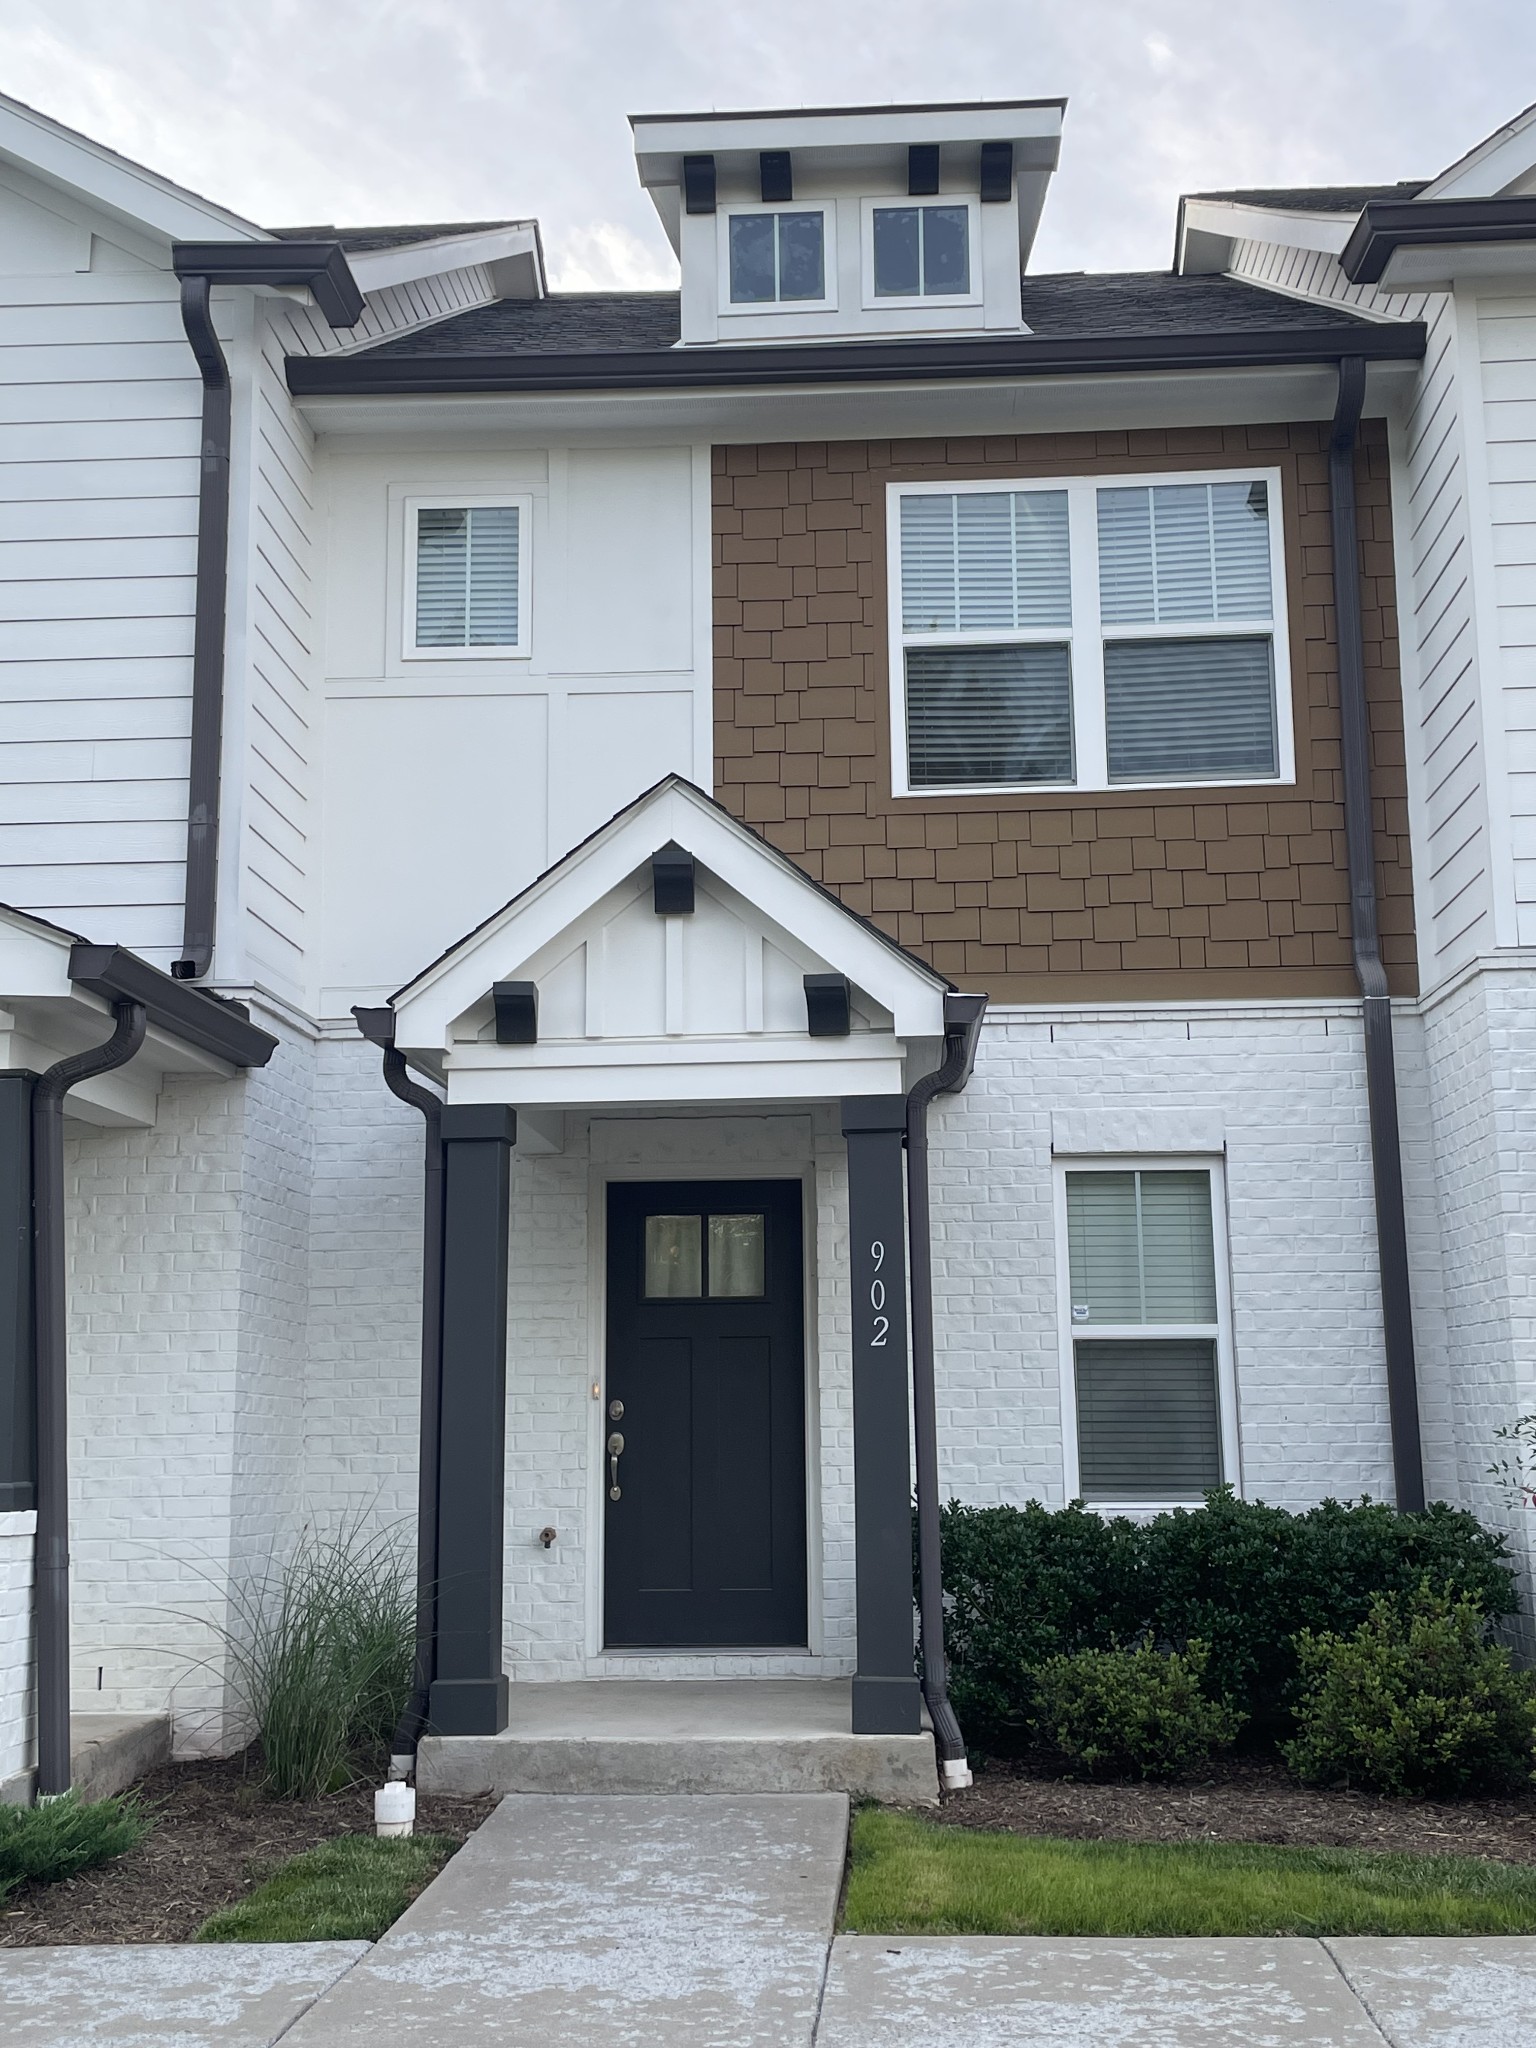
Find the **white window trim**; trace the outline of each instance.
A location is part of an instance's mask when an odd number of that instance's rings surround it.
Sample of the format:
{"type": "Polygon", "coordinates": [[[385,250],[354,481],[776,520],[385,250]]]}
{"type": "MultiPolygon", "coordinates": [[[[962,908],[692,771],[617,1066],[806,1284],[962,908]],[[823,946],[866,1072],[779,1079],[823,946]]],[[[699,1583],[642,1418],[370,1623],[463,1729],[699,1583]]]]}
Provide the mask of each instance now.
{"type": "Polygon", "coordinates": [[[1239,466],[1186,472],[1146,471],[1125,473],[888,484],[886,516],[892,782],[893,797],[920,799],[949,796],[1066,792],[1120,793],[1208,788],[1282,788],[1296,781],[1289,610],[1285,571],[1283,478],[1279,468],[1239,466]],[[1272,619],[1105,626],[1100,624],[1097,501],[1099,489],[1172,484],[1257,481],[1268,486],[1272,619]],[[1108,779],[1103,656],[1104,641],[1259,637],[1272,640],[1278,772],[1272,777],[1222,776],[1112,782],[1108,779]],[[910,496],[1065,490],[1068,500],[1072,627],[906,633],[902,616],[900,500],[910,496]],[[1074,778],[1070,781],[965,783],[912,787],[909,775],[904,655],[909,646],[1060,644],[1069,647],[1072,701],[1074,778]]]}
{"type": "Polygon", "coordinates": [[[870,311],[897,308],[977,307],[983,304],[984,292],[981,271],[981,208],[979,195],[938,193],[919,195],[897,194],[865,197],[861,202],[861,274],[863,310],[870,311]],[[874,211],[909,206],[964,206],[968,211],[967,250],[971,289],[968,293],[946,293],[901,295],[875,294],[873,238],[874,211]]]}
{"type": "Polygon", "coordinates": [[[743,203],[722,206],[718,212],[718,311],[721,318],[792,315],[837,310],[836,205],[828,200],[803,202],[743,203]],[[788,213],[819,213],[823,221],[823,258],[825,295],[820,299],[802,299],[744,302],[733,302],[730,293],[730,220],[739,216],[778,215],[788,213]]]}
{"type": "Polygon", "coordinates": [[[401,653],[402,660],[444,662],[525,660],[531,658],[531,587],[533,512],[533,496],[516,493],[465,492],[407,496],[403,503],[403,541],[401,653]],[[419,646],[415,640],[418,554],[418,513],[425,509],[514,508],[519,509],[518,538],[518,642],[483,646],[419,646]]]}
{"type": "MultiPolygon", "coordinates": [[[[1216,1338],[1221,1479],[1241,1494],[1239,1414],[1232,1334],[1232,1304],[1223,1156],[1193,1151],[1187,1154],[1059,1155],[1053,1159],[1053,1198],[1058,1286],[1059,1358],[1064,1499],[1069,1502],[1079,1498],[1080,1484],[1074,1338],[1079,1333],[1095,1337],[1216,1338]],[[1217,1311],[1217,1324],[1077,1325],[1073,1325],[1066,1187],[1068,1172],[1184,1171],[1199,1170],[1209,1174],[1217,1311]]],[[[1179,1507],[1200,1508],[1202,1498],[1170,1497],[1131,1501],[1084,1501],[1087,1507],[1104,1515],[1147,1516],[1179,1507]]]]}

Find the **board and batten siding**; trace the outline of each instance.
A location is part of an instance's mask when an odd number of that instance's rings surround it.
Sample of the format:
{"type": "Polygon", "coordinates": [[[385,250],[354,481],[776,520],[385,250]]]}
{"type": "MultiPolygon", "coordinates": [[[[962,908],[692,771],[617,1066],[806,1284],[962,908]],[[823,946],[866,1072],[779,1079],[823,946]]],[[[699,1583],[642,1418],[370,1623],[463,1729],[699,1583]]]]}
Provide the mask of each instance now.
{"type": "Polygon", "coordinates": [[[1333,255],[1274,243],[1238,240],[1229,265],[1233,274],[1300,296],[1333,301],[1394,318],[1424,320],[1428,330],[1427,356],[1410,406],[1393,428],[1397,546],[1406,573],[1400,577],[1400,628],[1412,798],[1421,982],[1426,990],[1498,942],[1496,916],[1504,835],[1499,774],[1490,765],[1490,738],[1481,678],[1475,566],[1477,515],[1472,502],[1477,420],[1468,418],[1463,342],[1453,299],[1442,293],[1393,294],[1348,282],[1333,255]]]}

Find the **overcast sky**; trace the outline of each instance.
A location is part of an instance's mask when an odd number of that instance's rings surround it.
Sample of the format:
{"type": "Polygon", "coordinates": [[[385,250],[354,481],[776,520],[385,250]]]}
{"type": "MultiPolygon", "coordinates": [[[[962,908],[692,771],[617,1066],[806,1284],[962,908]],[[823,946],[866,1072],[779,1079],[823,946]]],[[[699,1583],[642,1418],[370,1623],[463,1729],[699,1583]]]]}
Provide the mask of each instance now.
{"type": "Polygon", "coordinates": [[[671,254],[634,174],[628,113],[941,99],[1068,96],[1064,146],[1032,266],[1034,270],[1166,267],[1179,192],[1246,184],[1372,180],[1432,175],[1536,97],[1536,0],[773,0],[338,0],[4,0],[0,15],[0,89],[265,225],[539,216],[555,284],[570,288],[672,283],[671,254]]]}

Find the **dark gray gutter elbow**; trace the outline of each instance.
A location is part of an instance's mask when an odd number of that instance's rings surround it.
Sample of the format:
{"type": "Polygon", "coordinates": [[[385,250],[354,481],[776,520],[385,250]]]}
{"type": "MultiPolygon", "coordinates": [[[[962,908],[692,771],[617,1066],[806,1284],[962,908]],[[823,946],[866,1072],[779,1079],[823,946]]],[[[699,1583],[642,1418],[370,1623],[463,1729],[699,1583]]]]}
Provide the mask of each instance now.
{"type": "Polygon", "coordinates": [[[951,1789],[970,1784],[964,1739],[949,1699],[944,1645],[933,1306],[931,1218],[928,1171],[927,1111],[937,1095],[961,1091],[970,1077],[987,1002],[986,996],[950,993],[944,998],[945,1056],[940,1066],[915,1084],[906,1097],[906,1135],[914,1445],[917,1487],[919,1596],[923,1694],[933,1726],[943,1783],[951,1789]]]}
{"type": "Polygon", "coordinates": [[[43,1799],[64,1794],[71,1785],[70,1712],[67,1319],[63,1167],[63,1100],[71,1087],[126,1064],[143,1044],[148,1018],[143,1002],[122,999],[114,1004],[115,1030],[106,1042],[60,1061],[39,1076],[32,1098],[34,1347],[36,1366],[36,1615],[37,1793],[43,1799]]]}
{"type": "Polygon", "coordinates": [[[228,365],[213,324],[210,299],[212,284],[307,285],[333,328],[354,325],[364,305],[339,243],[178,243],[172,248],[173,269],[180,281],[182,322],[201,377],[203,392],[194,620],[186,869],[182,952],[170,969],[177,980],[199,980],[211,970],[215,942],[227,593],[232,396],[228,365]]]}
{"type": "Polygon", "coordinates": [[[1329,479],[1341,721],[1341,755],[1354,969],[1361,995],[1388,1398],[1396,1503],[1402,1511],[1422,1510],[1425,1498],[1390,994],[1381,952],[1375,866],[1370,726],[1366,692],[1354,462],[1365,389],[1365,363],[1357,357],[1340,363],[1337,401],[1330,440],[1329,479]]]}
{"type": "Polygon", "coordinates": [[[422,1735],[426,1732],[436,1650],[442,1353],[444,1179],[441,1131],[442,1098],[410,1079],[404,1055],[393,1045],[394,1013],[390,1008],[353,1008],[361,1034],[382,1049],[384,1083],[398,1099],[419,1111],[424,1119],[424,1207],[420,1419],[418,1494],[416,1642],[410,1695],[391,1741],[390,1777],[404,1778],[411,1773],[422,1735]]]}

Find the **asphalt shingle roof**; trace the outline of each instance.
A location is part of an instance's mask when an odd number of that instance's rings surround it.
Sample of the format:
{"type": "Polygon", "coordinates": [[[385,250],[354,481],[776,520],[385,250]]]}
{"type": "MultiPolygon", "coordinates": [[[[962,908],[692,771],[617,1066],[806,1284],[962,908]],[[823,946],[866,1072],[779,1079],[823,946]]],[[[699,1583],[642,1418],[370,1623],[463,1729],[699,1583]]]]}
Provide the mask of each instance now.
{"type": "Polygon", "coordinates": [[[532,225],[527,220],[504,220],[362,227],[338,227],[332,224],[277,228],[269,231],[279,239],[338,241],[347,253],[364,253],[425,242],[453,236],[492,231],[503,228],[532,225]]]}
{"type": "Polygon", "coordinates": [[[1188,198],[1230,202],[1283,211],[1304,211],[1355,214],[1373,200],[1412,200],[1427,187],[1429,180],[1405,180],[1389,184],[1276,188],[1253,188],[1188,194],[1188,198]]]}

